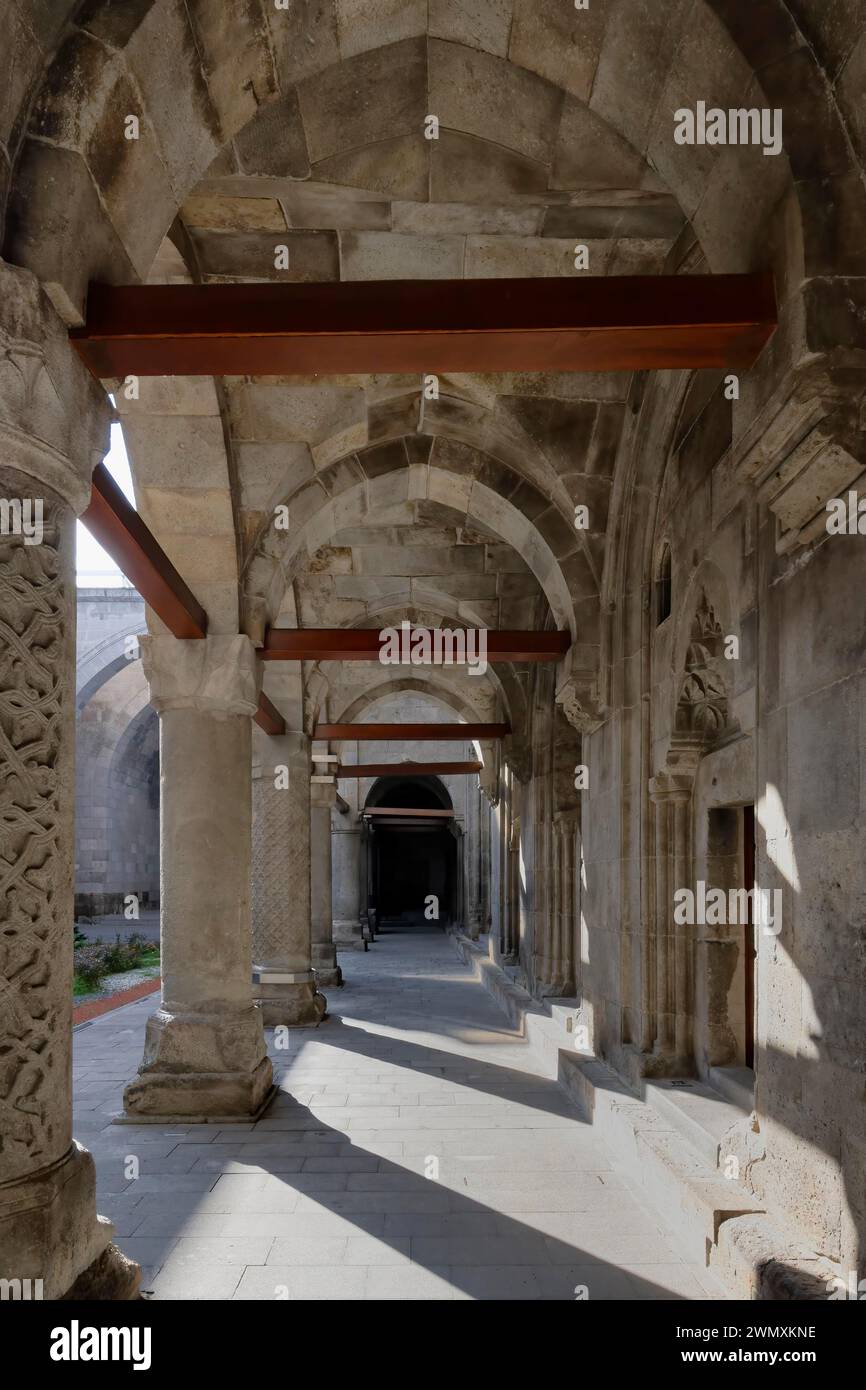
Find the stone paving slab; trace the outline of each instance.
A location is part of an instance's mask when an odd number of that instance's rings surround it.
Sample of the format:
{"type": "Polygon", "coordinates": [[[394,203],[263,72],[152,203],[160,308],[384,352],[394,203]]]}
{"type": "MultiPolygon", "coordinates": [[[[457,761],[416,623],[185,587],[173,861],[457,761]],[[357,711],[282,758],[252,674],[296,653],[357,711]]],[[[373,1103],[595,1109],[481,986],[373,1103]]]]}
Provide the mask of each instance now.
{"type": "Polygon", "coordinates": [[[292,1032],[287,1049],[271,1049],[279,1095],[259,1122],[232,1126],[112,1125],[125,1083],[137,1070],[151,999],[135,1002],[80,1029],[75,1036],[76,1130],[95,1154],[100,1210],[116,1222],[118,1244],[145,1269],[143,1286],[158,1300],[546,1300],[601,1299],[714,1299],[728,1296],[706,1271],[682,1260],[662,1225],[616,1170],[611,1155],[545,1071],[532,1047],[512,1031],[500,1010],[438,930],[418,929],[381,935],[368,953],[353,953],[344,988],[331,994],[332,1016],[318,1029],[292,1032]],[[138,1176],[130,1176],[129,1157],[138,1160],[138,1176]]]}

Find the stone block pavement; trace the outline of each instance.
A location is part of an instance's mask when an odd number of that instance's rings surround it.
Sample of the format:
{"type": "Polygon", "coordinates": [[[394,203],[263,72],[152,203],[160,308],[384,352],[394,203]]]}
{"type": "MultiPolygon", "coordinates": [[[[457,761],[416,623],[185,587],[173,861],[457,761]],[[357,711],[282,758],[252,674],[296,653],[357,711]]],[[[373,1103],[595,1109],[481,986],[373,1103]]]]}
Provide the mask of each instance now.
{"type": "Polygon", "coordinates": [[[109,1123],[140,1060],[145,1020],[155,998],[132,1003],[75,1031],[75,1133],[92,1151],[98,1168],[99,1211],[115,1220],[119,1246],[144,1267],[143,1287],[156,1299],[335,1300],[571,1300],[714,1299],[728,1296],[711,1275],[678,1255],[657,1216],[642,1205],[612,1164],[612,1157],[463,963],[442,931],[416,927],[379,936],[369,952],[342,956],[347,984],[329,995],[331,1015],[319,1029],[293,1030],[286,1050],[271,1048],[280,1093],[259,1123],[228,1126],[119,1126],[109,1123]],[[129,1155],[138,1159],[139,1177],[130,1177],[129,1155]]]}

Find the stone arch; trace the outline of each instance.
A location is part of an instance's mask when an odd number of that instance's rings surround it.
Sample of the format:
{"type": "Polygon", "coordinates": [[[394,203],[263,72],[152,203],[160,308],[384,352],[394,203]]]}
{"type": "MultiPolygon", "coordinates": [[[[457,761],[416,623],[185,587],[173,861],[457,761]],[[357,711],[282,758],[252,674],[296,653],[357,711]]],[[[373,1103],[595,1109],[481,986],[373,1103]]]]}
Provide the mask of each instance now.
{"type": "Polygon", "coordinates": [[[116,670],[103,672],[103,678],[79,709],[76,768],[76,891],[80,902],[83,898],[98,911],[117,912],[124,893],[144,890],[157,899],[159,870],[157,822],[138,812],[123,789],[123,777],[131,775],[136,788],[143,790],[148,778],[134,741],[149,722],[155,739],[157,717],[149,702],[149,693],[140,662],[121,659],[116,670]],[[124,869],[140,869],[140,882],[122,882],[124,869]],[[132,846],[134,826],[141,822],[140,844],[132,846]]]}
{"type": "MultiPolygon", "coordinates": [[[[267,121],[291,122],[289,178],[336,177],[347,183],[385,178],[370,147],[396,145],[404,166],[420,140],[429,101],[435,104],[451,158],[473,158],[489,183],[491,165],[504,190],[549,173],[558,188],[570,186],[573,159],[606,160],[608,179],[663,178],[694,225],[714,270],[766,253],[760,234],[784,192],[797,199],[788,163],[780,176],[760,158],[739,161],[705,148],[699,161],[673,143],[670,128],[673,109],[706,98],[709,83],[723,104],[773,97],[788,95],[794,57],[810,76],[796,91],[810,90],[832,165],[851,153],[843,116],[813,54],[786,10],[787,33],[780,32],[781,7],[775,7],[775,68],[721,0],[705,0],[674,17],[625,4],[590,20],[580,13],[539,31],[525,5],[517,2],[509,29],[487,35],[432,32],[423,12],[389,29],[387,45],[373,0],[337,17],[329,5],[301,19],[268,7],[263,14],[204,3],[191,12],[177,0],[156,0],[119,15],[110,6],[92,7],[78,27],[68,30],[41,85],[33,73],[35,98],[12,200],[9,254],[34,269],[74,314],[88,278],[130,279],[145,274],[186,193],[235,138],[247,168],[266,178],[256,149],[268,147],[267,121]],[[64,185],[76,206],[101,230],[89,256],[80,256],[81,238],[64,236],[66,265],[51,265],[47,238],[35,219],[40,187],[64,185]],[[717,211],[725,195],[737,206],[741,220],[738,238],[725,237],[717,211]],[[118,140],[117,124],[128,111],[141,116],[140,141],[118,140]],[[496,147],[485,140],[493,107],[503,131],[496,147]]],[[[814,131],[794,126],[785,147],[798,180],[816,168],[814,131]]],[[[806,217],[803,233],[819,238],[806,217]]]]}
{"type": "MultiPolygon", "coordinates": [[[[227,422],[223,383],[216,377],[140,377],[135,398],[129,399],[122,387],[114,393],[134,484],[138,511],[207,612],[210,634],[231,633],[239,631],[239,556],[234,499],[236,489],[231,437],[227,422]]],[[[191,268],[179,249],[167,241],[163,243],[150,281],[159,283],[165,278],[192,282],[191,268]]],[[[149,608],[145,610],[150,631],[157,635],[164,629],[149,608]]]]}
{"type": "Polygon", "coordinates": [[[116,807],[109,824],[108,855],[106,877],[108,892],[146,893],[148,905],[153,905],[159,898],[159,717],[148,701],[130,721],[117,743],[108,771],[107,784],[109,804],[116,807]],[[130,808],[130,787],[138,792],[138,806],[130,808]],[[135,811],[132,820],[129,811],[135,811]]]}
{"type": "Polygon", "coordinates": [[[130,624],[128,632],[115,633],[88,650],[84,658],[78,663],[76,673],[77,681],[76,706],[79,714],[97,692],[120,671],[128,667],[131,659],[127,654],[129,638],[143,635],[147,630],[146,621],[142,618],[130,624]]]}
{"type": "MultiPolygon", "coordinates": [[[[468,612],[459,613],[453,604],[444,603],[445,595],[438,595],[435,602],[431,601],[423,606],[413,604],[408,606],[384,604],[373,609],[368,615],[384,628],[398,625],[404,618],[418,626],[435,627],[445,624],[470,625],[474,622],[471,606],[468,612]]],[[[522,695],[513,664],[504,663],[490,666],[482,677],[473,677],[473,683],[480,682],[491,687],[495,697],[509,719],[519,721],[525,709],[525,700],[522,695]]],[[[458,669],[454,674],[458,680],[461,674],[458,669]]]]}
{"type": "Polygon", "coordinates": [[[403,690],[426,695],[439,702],[467,722],[480,722],[482,717],[480,712],[463,694],[440,683],[431,678],[400,677],[378,684],[355,698],[337,714],[334,722],[356,722],[371,705],[383,698],[403,690]]]}
{"type": "Polygon", "coordinates": [[[512,547],[530,567],[546,596],[557,625],[569,630],[574,640],[577,634],[571,597],[559,563],[547,540],[519,509],[484,484],[426,464],[422,477],[411,467],[361,484],[353,481],[333,497],[316,503],[289,540],[272,530],[263,538],[247,569],[244,595],[259,638],[264,624],[278,615],[286,587],[305,556],[311,556],[345,527],[363,525],[367,517],[376,515],[377,523],[387,508],[418,500],[432,500],[455,517],[480,527],[512,547]]]}
{"type": "Polygon", "coordinates": [[[383,806],[397,806],[411,804],[423,804],[448,810],[454,809],[452,799],[442,780],[438,776],[427,774],[407,774],[396,776],[381,776],[373,783],[364,800],[364,808],[383,806]],[[428,794],[423,802],[415,803],[392,799],[409,788],[421,790],[428,794]]]}
{"type": "MultiPolygon", "coordinates": [[[[782,327],[775,347],[763,355],[737,411],[742,474],[765,475],[761,438],[778,407],[773,397],[793,365],[799,376],[842,335],[854,346],[861,336],[851,277],[863,275],[864,252],[846,230],[865,219],[861,124],[848,80],[831,80],[819,56],[841,41],[810,15],[800,29],[780,0],[766,0],[761,42],[722,0],[701,0],[675,16],[624,3],[590,21],[581,13],[547,24],[515,0],[512,22],[497,35],[470,33],[455,19],[443,34],[421,14],[383,31],[378,8],[364,2],[337,15],[328,5],[304,16],[304,41],[285,12],[231,13],[206,2],[191,11],[176,0],[153,0],[122,13],[95,3],[64,35],[41,83],[27,58],[29,121],[18,115],[6,256],[34,270],[69,321],[78,321],[88,279],[127,281],[146,277],[179,209],[201,176],[297,185],[306,180],[427,201],[446,201],[448,188],[426,174],[416,191],[392,187],[387,178],[388,159],[405,172],[410,149],[475,170],[474,192],[506,204],[530,186],[561,198],[576,187],[630,188],[643,197],[672,197],[698,239],[679,238],[674,269],[740,270],[774,262],[782,308],[782,327]],[[783,158],[769,160],[754,148],[678,147],[672,139],[673,111],[706,98],[708,86],[719,104],[789,105],[783,158]],[[260,162],[273,143],[256,125],[291,116],[304,156],[299,167],[274,172],[260,162]],[[436,99],[444,138],[439,143],[422,138],[429,92],[436,99]],[[141,140],[124,141],[118,127],[130,110],[143,116],[141,140]],[[501,127],[496,146],[485,139],[492,109],[501,127]]],[[[828,364],[829,380],[787,383],[784,390],[809,389],[845,436],[852,434],[844,383],[828,364]]],[[[566,241],[585,234],[573,208],[556,222],[566,241]]],[[[778,509],[793,544],[810,517],[789,517],[785,500],[778,509]]]]}

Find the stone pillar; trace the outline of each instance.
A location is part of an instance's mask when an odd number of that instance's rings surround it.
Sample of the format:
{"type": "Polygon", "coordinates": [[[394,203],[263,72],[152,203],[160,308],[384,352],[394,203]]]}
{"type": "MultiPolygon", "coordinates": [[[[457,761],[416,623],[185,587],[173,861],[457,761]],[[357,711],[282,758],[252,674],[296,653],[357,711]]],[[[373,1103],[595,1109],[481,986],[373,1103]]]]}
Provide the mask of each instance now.
{"type": "Polygon", "coordinates": [[[268,739],[269,762],[253,773],[253,841],[252,912],[254,989],[266,1026],[316,1026],[325,1014],[326,1000],[317,990],[312,965],[310,900],[310,740],[305,733],[296,732],[268,739]]]}
{"type": "Polygon", "coordinates": [[[333,911],[332,936],[337,950],[364,949],[361,918],[361,826],[357,821],[351,822],[347,813],[344,823],[332,827],[332,903],[333,911]]]}
{"type": "Polygon", "coordinates": [[[561,901],[558,980],[561,993],[566,996],[571,996],[575,988],[575,926],[579,897],[576,886],[576,852],[577,829],[575,816],[570,815],[562,819],[559,829],[561,846],[561,901]]]}
{"type": "Polygon", "coordinates": [[[674,893],[681,888],[692,888],[690,810],[693,781],[691,777],[664,772],[651,780],[650,792],[655,808],[655,887],[656,1031],[652,1059],[646,1062],[647,1072],[663,1074],[690,1073],[694,1065],[692,1041],[693,1023],[693,928],[674,923],[674,893]]]}
{"type": "Polygon", "coordinates": [[[479,787],[475,787],[467,795],[467,816],[464,847],[464,855],[467,873],[466,916],[466,932],[471,939],[477,940],[481,932],[480,837],[480,811],[479,807],[481,792],[479,787]]]}
{"type": "Polygon", "coordinates": [[[96,1214],[94,1160],[72,1137],[72,1035],[75,692],[75,516],[88,504],[91,472],[108,447],[108,414],[103,394],[69,349],[67,335],[31,274],[0,262],[0,490],[4,519],[0,543],[0,934],[0,1279],[42,1282],[33,1297],[133,1298],[140,1271],[111,1244],[112,1225],[96,1214]]]}
{"type": "Polygon", "coordinates": [[[555,819],[549,825],[551,840],[551,859],[550,892],[551,910],[547,925],[547,938],[545,942],[545,955],[549,973],[545,979],[551,983],[555,993],[560,992],[561,944],[565,911],[563,884],[563,828],[561,822],[555,819]]]}
{"type": "Polygon", "coordinates": [[[480,832],[480,889],[481,911],[481,932],[486,933],[491,929],[492,870],[490,850],[492,809],[486,795],[482,793],[479,818],[480,832]]]}
{"type": "Polygon", "coordinates": [[[312,782],[310,787],[311,921],[312,964],[317,984],[326,987],[340,987],[343,982],[341,969],[338,965],[332,927],[332,862],[331,813],[337,799],[336,787],[332,778],[326,782],[312,782]]]}
{"type": "Polygon", "coordinates": [[[258,684],[255,651],[247,636],[229,635],[189,641],[167,636],[140,638],[144,670],[160,720],[161,953],[162,1005],[148,1020],[143,1061],[138,1078],[127,1086],[124,1099],[127,1116],[193,1122],[222,1117],[237,1119],[257,1114],[272,1092],[272,1068],[266,1052],[261,1015],[252,1000],[250,923],[251,717],[258,705],[258,684]]]}

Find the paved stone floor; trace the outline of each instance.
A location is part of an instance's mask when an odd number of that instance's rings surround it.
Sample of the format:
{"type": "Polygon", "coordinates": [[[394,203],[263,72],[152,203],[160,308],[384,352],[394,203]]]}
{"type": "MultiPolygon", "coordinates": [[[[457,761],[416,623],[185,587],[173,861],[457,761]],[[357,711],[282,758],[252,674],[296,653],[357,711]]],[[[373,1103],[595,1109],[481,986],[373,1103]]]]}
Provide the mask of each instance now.
{"type": "Polygon", "coordinates": [[[76,1133],[95,1155],[99,1174],[100,1210],[115,1219],[120,1246],[145,1267],[144,1287],[161,1299],[575,1299],[689,1299],[725,1297],[708,1273],[684,1262],[672,1248],[657,1217],[643,1208],[612,1166],[611,1157],[489,997],[440,930],[416,928],[381,935],[368,952],[341,956],[348,984],[328,997],[332,1016],[318,1029],[292,1032],[288,1050],[272,1050],[280,1093],[259,1124],[224,1127],[111,1126],[126,1081],[136,1071],[150,999],[131,1004],[80,1029],[75,1034],[76,1133]]]}

